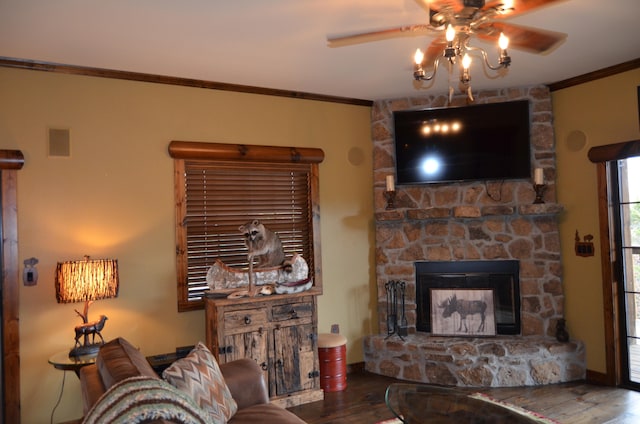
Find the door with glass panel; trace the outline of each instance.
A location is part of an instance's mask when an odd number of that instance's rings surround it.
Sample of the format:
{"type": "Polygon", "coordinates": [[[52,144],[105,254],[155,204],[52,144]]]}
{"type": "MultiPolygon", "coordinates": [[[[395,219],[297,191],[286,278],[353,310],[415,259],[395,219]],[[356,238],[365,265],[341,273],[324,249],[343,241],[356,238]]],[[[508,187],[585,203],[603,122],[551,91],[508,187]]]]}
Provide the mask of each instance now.
{"type": "Polygon", "coordinates": [[[640,389],[640,156],[611,162],[618,166],[611,166],[611,188],[615,188],[611,193],[613,216],[612,223],[614,227],[616,259],[614,265],[618,283],[620,328],[621,376],[623,384],[636,389],[640,389]]]}

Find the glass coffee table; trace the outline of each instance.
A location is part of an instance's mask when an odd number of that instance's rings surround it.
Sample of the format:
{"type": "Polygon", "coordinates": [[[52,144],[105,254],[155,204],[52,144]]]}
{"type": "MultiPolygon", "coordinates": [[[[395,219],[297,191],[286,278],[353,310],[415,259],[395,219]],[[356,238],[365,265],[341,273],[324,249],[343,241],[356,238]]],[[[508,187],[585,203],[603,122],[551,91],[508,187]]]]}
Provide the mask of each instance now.
{"type": "Polygon", "coordinates": [[[523,414],[505,405],[493,402],[479,395],[454,388],[422,384],[400,383],[393,383],[387,389],[385,395],[385,402],[393,414],[404,423],[408,424],[425,423],[487,424],[516,424],[521,423],[525,424],[540,423],[541,421],[523,414]]]}

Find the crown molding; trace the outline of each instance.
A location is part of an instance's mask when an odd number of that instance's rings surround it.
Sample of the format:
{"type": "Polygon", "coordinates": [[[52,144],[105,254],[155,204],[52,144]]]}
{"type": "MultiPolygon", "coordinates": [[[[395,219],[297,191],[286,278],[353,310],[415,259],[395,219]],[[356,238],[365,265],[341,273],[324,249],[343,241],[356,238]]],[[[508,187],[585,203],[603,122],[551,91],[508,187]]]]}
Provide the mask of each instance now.
{"type": "MultiPolygon", "coordinates": [[[[160,75],[71,65],[50,62],[21,59],[0,56],[0,67],[24,69],[78,75],[117,79],[209,89],[293,98],[370,107],[374,104],[372,100],[341,97],[303,92],[226,83],[195,79],[165,76],[160,75]]],[[[640,68],[640,57],[623,63],[560,81],[548,84],[551,92],[567,88],[635,69],[640,68]]]]}
{"type": "Polygon", "coordinates": [[[14,68],[77,75],[116,79],[182,86],[225,91],[229,91],[292,98],[371,107],[374,102],[370,100],[358,99],[302,92],[242,85],[201,80],[125,71],[71,65],[40,61],[20,59],[0,56],[0,67],[14,68]]]}
{"type": "Polygon", "coordinates": [[[602,69],[564,80],[549,84],[548,85],[551,92],[586,83],[638,68],[640,68],[640,57],[626,62],[602,69]]]}

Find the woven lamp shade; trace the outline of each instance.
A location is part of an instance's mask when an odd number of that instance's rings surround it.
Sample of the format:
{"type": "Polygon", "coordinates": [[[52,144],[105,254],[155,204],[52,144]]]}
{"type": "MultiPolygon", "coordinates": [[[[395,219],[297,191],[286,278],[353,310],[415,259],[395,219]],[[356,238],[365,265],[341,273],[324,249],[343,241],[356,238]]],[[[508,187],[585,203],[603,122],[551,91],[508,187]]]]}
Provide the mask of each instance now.
{"type": "Polygon", "coordinates": [[[63,303],[84,302],[108,298],[117,297],[119,288],[118,264],[117,260],[111,259],[101,259],[95,260],[86,258],[86,260],[61,262],[57,264],[55,284],[57,303],[63,303]]]}

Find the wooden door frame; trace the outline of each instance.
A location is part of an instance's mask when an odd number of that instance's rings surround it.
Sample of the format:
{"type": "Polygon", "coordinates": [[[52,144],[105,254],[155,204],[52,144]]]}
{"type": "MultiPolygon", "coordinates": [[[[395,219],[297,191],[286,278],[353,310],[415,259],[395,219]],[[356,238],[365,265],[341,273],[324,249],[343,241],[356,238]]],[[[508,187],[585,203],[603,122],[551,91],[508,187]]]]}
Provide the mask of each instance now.
{"type": "Polygon", "coordinates": [[[1,376],[0,380],[2,384],[2,409],[0,417],[2,423],[19,423],[21,414],[20,405],[20,370],[19,347],[19,278],[18,245],[17,200],[17,170],[21,169],[24,163],[24,157],[20,151],[12,150],[0,150],[0,182],[2,214],[1,228],[2,234],[2,343],[3,352],[1,376]]]}
{"type": "Polygon", "coordinates": [[[589,375],[589,379],[608,385],[617,385],[621,383],[621,372],[620,326],[616,318],[620,309],[618,301],[618,292],[617,280],[611,258],[615,257],[612,247],[610,227],[607,162],[620,160],[640,155],[640,139],[624,142],[594,147],[589,150],[588,156],[591,162],[595,163],[597,167],[597,189],[599,216],[599,221],[601,260],[603,291],[604,324],[605,336],[605,350],[606,374],[602,376],[589,375]]]}

